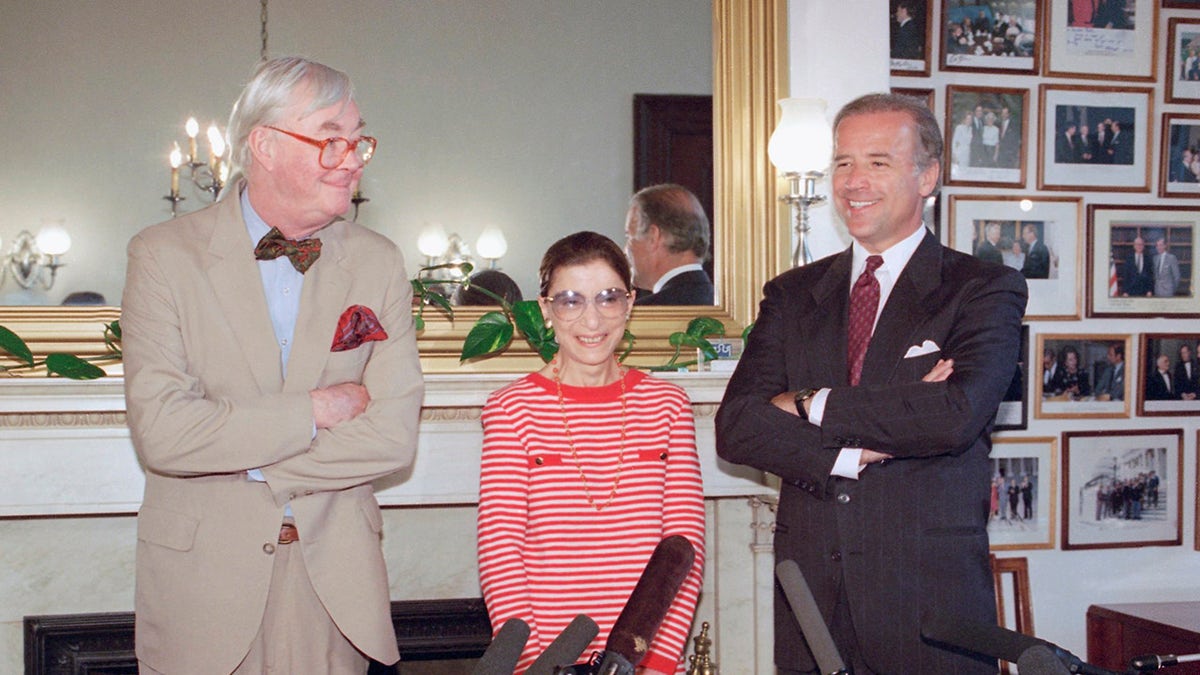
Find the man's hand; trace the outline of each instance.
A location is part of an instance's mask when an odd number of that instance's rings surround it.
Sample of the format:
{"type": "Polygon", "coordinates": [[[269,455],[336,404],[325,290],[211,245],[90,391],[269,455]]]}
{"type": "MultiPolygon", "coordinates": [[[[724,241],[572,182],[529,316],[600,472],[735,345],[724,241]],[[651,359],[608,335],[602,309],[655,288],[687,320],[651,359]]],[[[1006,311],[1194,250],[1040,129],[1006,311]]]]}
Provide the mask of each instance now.
{"type": "Polygon", "coordinates": [[[771,399],[771,403],[781,410],[790,414],[798,416],[798,412],[796,408],[795,399],[796,392],[789,391],[778,394],[771,399]]]}
{"type": "Polygon", "coordinates": [[[354,418],[363,412],[370,401],[370,397],[365,387],[356,383],[342,383],[323,388],[311,390],[310,395],[312,402],[313,418],[317,428],[330,428],[354,418]]]}
{"type": "Polygon", "coordinates": [[[947,380],[953,372],[953,359],[940,359],[934,366],[922,379],[923,382],[939,382],[947,380]]]}

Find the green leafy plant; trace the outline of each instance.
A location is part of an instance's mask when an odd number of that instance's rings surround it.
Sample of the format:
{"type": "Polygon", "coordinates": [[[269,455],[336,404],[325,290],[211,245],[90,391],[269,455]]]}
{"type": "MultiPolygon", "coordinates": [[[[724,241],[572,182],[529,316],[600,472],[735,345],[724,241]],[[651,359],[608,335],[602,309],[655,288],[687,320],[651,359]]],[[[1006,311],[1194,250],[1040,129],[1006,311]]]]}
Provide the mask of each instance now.
{"type": "Polygon", "coordinates": [[[31,370],[44,366],[49,374],[77,380],[90,380],[102,377],[107,373],[94,362],[120,361],[122,357],[120,345],[121,333],[119,321],[113,321],[104,325],[104,342],[107,350],[105,354],[89,357],[82,357],[60,352],[49,353],[44,359],[37,360],[25,341],[8,328],[0,325],[0,348],[19,362],[17,365],[5,366],[0,364],[0,371],[7,372],[22,370],[31,370]]]}
{"type": "MultiPolygon", "coordinates": [[[[558,347],[553,331],[546,323],[540,304],[535,299],[511,303],[499,295],[481,286],[472,286],[469,278],[473,266],[468,263],[451,263],[422,268],[412,280],[413,293],[420,301],[415,319],[417,330],[422,330],[425,326],[423,315],[426,307],[436,307],[453,318],[453,307],[447,297],[438,289],[457,285],[464,289],[473,288],[494,300],[501,309],[484,313],[469,331],[460,354],[460,362],[493,356],[506,350],[517,333],[547,362],[557,353],[558,347]],[[455,279],[432,279],[429,272],[455,268],[459,273],[455,279]]],[[[725,330],[722,322],[710,317],[697,317],[691,321],[685,331],[673,333],[669,337],[670,344],[675,347],[675,353],[667,363],[650,369],[662,371],[675,370],[696,364],[696,360],[680,361],[684,348],[701,349],[709,360],[718,358],[716,350],[707,337],[724,336],[725,330]]],[[[618,359],[624,361],[631,352],[637,338],[627,329],[623,337],[625,347],[618,359]]]]}

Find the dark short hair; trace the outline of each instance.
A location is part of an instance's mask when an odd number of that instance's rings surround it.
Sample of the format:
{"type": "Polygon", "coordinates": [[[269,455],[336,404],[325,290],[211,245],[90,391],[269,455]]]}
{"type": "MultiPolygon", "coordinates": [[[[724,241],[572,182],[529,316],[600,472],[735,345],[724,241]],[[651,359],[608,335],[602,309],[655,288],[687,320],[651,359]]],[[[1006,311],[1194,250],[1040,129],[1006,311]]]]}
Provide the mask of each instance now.
{"type": "Polygon", "coordinates": [[[1119,357],[1123,360],[1125,355],[1125,347],[1123,343],[1117,342],[1118,343],[1113,343],[1109,346],[1113,351],[1115,355],[1119,357]]]}
{"type": "Polygon", "coordinates": [[[501,296],[507,303],[512,304],[522,300],[522,293],[518,285],[510,276],[499,270],[485,270],[472,274],[469,279],[470,283],[467,287],[460,286],[456,292],[455,299],[457,304],[465,306],[478,306],[497,305],[496,300],[477,289],[482,288],[501,296]]]}
{"type": "Polygon", "coordinates": [[[609,237],[590,231],[582,231],[567,236],[553,243],[543,256],[539,271],[539,295],[543,297],[547,294],[555,273],[564,267],[588,264],[594,261],[600,261],[608,265],[622,280],[627,291],[632,287],[632,273],[629,261],[621,248],[609,237]]]}
{"type": "Polygon", "coordinates": [[[939,167],[938,185],[941,181],[940,166],[944,143],[940,127],[936,118],[922,100],[909,96],[887,93],[874,93],[862,96],[846,104],[837,114],[833,122],[833,128],[835,135],[841,122],[851,116],[868,114],[898,112],[909,115],[917,133],[918,146],[914,161],[919,171],[923,171],[936,163],[939,167]]]}
{"type": "Polygon", "coordinates": [[[637,192],[631,199],[631,205],[636,215],[636,233],[640,235],[645,233],[651,225],[657,226],[666,236],[669,250],[674,253],[690,251],[702,261],[707,259],[710,236],[709,220],[698,198],[687,188],[676,184],[661,184],[647,187],[637,192]]]}

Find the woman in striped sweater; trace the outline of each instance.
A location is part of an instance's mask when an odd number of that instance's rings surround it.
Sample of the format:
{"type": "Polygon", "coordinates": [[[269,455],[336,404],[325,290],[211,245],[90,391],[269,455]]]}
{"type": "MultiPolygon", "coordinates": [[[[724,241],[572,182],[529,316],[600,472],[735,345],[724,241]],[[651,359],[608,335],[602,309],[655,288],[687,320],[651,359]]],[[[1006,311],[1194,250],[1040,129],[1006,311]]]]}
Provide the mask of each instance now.
{"type": "Polygon", "coordinates": [[[497,628],[512,617],[527,621],[532,631],[516,672],[523,672],[578,613],[589,615],[601,630],[585,654],[601,649],[659,540],[671,535],[686,536],[696,551],[695,561],[637,671],[648,675],[684,672],[683,654],[700,589],[704,556],[704,504],[691,407],[685,392],[678,386],[623,367],[616,358],[633,303],[630,266],[619,246],[603,235],[583,231],[556,242],[545,254],[540,271],[540,303],[560,345],[556,357],[543,368],[493,393],[483,410],[484,435],[478,520],[478,547],[481,582],[492,625],[497,628]]]}

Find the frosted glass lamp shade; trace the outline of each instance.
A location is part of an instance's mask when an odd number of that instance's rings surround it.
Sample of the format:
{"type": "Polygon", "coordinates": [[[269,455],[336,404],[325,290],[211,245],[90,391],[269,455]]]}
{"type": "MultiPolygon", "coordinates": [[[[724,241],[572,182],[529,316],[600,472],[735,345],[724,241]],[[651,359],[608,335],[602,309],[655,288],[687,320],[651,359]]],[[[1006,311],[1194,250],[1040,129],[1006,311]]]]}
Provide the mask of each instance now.
{"type": "Polygon", "coordinates": [[[61,223],[52,223],[44,226],[39,232],[36,238],[37,247],[43,253],[49,255],[63,255],[68,251],[71,245],[71,237],[61,223]]]}
{"type": "Polygon", "coordinates": [[[449,247],[449,238],[443,226],[437,223],[433,223],[426,226],[419,235],[418,242],[418,248],[423,255],[432,258],[436,258],[444,255],[449,247]]]}
{"type": "Polygon", "coordinates": [[[479,255],[485,259],[492,260],[497,260],[503,257],[507,252],[507,242],[501,230],[493,225],[485,228],[479,237],[476,243],[476,250],[479,255]]]}
{"type": "Polygon", "coordinates": [[[768,155],[772,163],[783,173],[823,172],[829,167],[832,151],[831,129],[825,115],[826,103],[823,99],[799,98],[788,98],[779,100],[782,114],[779,124],[769,140],[768,155]]]}

